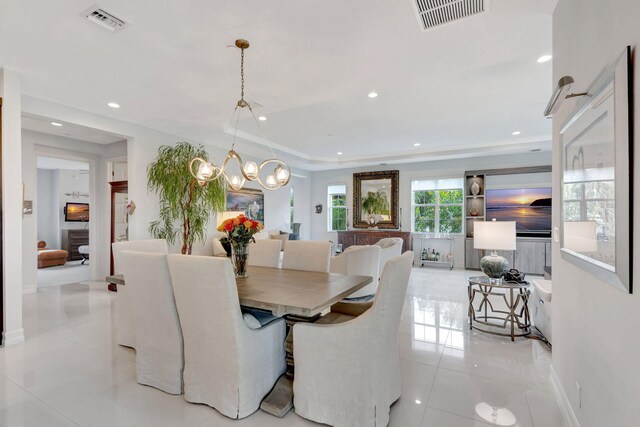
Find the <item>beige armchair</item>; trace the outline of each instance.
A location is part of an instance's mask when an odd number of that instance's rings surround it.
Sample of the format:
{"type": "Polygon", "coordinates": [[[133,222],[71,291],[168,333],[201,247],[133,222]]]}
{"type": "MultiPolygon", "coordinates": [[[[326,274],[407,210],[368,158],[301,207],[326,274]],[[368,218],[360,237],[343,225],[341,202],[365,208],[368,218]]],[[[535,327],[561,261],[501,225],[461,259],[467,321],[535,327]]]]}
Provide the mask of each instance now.
{"type": "Polygon", "coordinates": [[[373,306],[363,314],[351,320],[337,324],[298,323],[293,326],[295,370],[294,393],[294,406],[297,414],[312,421],[337,426],[386,426],[389,422],[390,405],[401,396],[401,389],[397,335],[413,260],[413,253],[409,251],[402,255],[388,261],[381,279],[373,306]]]}

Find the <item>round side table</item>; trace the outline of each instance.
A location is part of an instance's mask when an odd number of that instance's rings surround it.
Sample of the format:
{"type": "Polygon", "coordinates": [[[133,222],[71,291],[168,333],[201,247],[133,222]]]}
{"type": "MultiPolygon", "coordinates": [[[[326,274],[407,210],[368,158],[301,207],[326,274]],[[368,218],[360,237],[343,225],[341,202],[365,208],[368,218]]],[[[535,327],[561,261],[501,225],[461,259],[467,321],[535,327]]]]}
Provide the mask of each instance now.
{"type": "Polygon", "coordinates": [[[470,329],[475,329],[484,332],[502,336],[509,336],[513,342],[516,337],[528,336],[531,332],[530,314],[528,307],[528,301],[530,293],[527,282],[519,283],[502,281],[498,283],[494,282],[488,277],[470,277],[468,288],[469,305],[468,312],[470,329]],[[504,303],[506,310],[494,309],[495,299],[504,303]],[[508,334],[490,330],[487,328],[500,328],[508,330],[508,334]],[[473,306],[475,301],[479,301],[478,307],[473,306]],[[517,328],[519,332],[515,333],[517,328]]]}

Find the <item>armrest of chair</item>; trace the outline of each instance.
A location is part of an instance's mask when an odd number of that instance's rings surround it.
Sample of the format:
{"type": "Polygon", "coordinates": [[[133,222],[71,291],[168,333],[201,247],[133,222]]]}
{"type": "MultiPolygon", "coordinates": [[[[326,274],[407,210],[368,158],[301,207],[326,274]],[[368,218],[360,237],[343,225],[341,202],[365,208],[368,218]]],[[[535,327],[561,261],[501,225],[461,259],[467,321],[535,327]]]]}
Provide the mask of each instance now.
{"type": "Polygon", "coordinates": [[[331,311],[356,317],[362,314],[372,307],[374,301],[369,301],[365,302],[339,302],[331,306],[331,311]]]}

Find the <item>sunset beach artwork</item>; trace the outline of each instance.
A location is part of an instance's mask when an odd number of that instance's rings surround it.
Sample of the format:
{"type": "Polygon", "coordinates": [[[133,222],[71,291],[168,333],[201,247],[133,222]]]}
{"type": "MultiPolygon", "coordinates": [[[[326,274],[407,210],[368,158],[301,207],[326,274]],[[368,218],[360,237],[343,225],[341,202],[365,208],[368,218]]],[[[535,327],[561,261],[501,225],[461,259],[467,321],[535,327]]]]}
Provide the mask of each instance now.
{"type": "Polygon", "coordinates": [[[517,231],[551,231],[551,187],[544,188],[504,189],[486,189],[487,207],[487,220],[508,221],[515,221],[517,231]]]}

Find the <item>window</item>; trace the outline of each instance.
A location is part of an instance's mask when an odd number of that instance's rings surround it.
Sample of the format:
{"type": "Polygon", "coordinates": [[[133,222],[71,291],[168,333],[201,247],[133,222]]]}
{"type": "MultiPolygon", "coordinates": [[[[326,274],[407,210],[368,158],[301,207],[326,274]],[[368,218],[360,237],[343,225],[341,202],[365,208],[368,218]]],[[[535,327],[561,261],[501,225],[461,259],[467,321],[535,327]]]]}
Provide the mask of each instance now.
{"type": "Polygon", "coordinates": [[[294,189],[292,185],[290,188],[290,226],[293,231],[294,215],[294,189]]]}
{"type": "Polygon", "coordinates": [[[454,179],[416,180],[412,181],[412,228],[414,232],[432,232],[456,234],[461,234],[463,230],[463,179],[454,179]]]}
{"type": "Polygon", "coordinates": [[[328,185],[328,200],[327,204],[328,216],[328,231],[333,231],[346,230],[347,226],[346,188],[346,185],[342,184],[328,185]]]}

